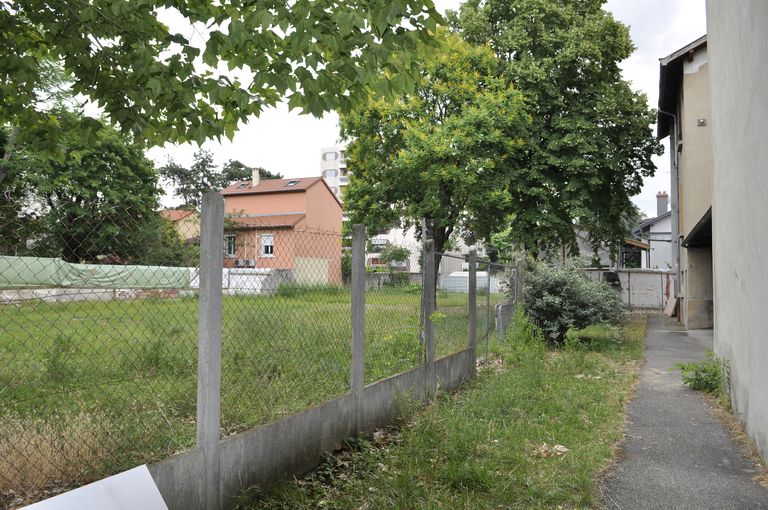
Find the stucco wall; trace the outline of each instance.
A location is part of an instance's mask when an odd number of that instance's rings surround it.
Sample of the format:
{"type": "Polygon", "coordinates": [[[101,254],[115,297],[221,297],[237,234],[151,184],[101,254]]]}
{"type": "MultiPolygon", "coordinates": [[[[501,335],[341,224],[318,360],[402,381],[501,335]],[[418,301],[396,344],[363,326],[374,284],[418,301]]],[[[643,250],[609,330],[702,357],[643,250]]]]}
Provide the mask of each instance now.
{"type": "Polygon", "coordinates": [[[768,146],[765,139],[768,132],[768,67],[764,58],[768,53],[768,3],[763,0],[741,0],[737,2],[707,0],[710,55],[714,168],[713,191],[713,226],[715,321],[715,346],[718,354],[729,359],[731,366],[731,389],[733,404],[764,457],[768,455],[768,314],[768,269],[765,255],[768,251],[768,146]]]}
{"type": "Polygon", "coordinates": [[[336,200],[328,188],[321,181],[306,190],[306,225],[311,229],[316,229],[323,232],[328,232],[341,233],[342,223],[342,209],[340,204],[336,200]]]}
{"type": "Polygon", "coordinates": [[[671,243],[671,217],[669,216],[653,225],[650,230],[650,243],[651,247],[650,254],[650,268],[666,270],[671,268],[673,264],[672,260],[671,243]]]}
{"type": "Polygon", "coordinates": [[[686,236],[711,206],[711,182],[712,168],[710,103],[709,98],[709,66],[706,62],[708,57],[707,47],[696,50],[693,62],[684,62],[683,73],[681,128],[683,149],[680,155],[679,194],[680,234],[686,236]],[[706,125],[698,126],[699,119],[704,119],[706,125]]]}
{"type": "MultiPolygon", "coordinates": [[[[686,237],[711,206],[712,180],[712,153],[711,112],[709,94],[709,58],[708,47],[696,49],[691,60],[686,57],[683,62],[683,78],[680,101],[680,116],[682,149],[679,162],[679,232],[682,237],[686,237]]],[[[694,253],[682,246],[680,252],[681,289],[679,293],[681,320],[687,329],[712,328],[712,265],[710,252],[699,251],[694,253]]]]}

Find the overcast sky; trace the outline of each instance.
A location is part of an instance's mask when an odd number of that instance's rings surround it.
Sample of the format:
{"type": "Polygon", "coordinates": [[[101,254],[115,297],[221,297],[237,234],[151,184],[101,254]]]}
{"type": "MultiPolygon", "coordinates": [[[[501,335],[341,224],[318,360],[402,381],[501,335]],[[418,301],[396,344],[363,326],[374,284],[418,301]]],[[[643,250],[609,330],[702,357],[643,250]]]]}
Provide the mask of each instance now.
{"type": "MultiPolygon", "coordinates": [[[[250,166],[260,166],[283,174],[288,177],[315,176],[320,174],[320,152],[322,147],[334,145],[338,142],[338,117],[331,113],[321,119],[289,112],[285,106],[266,111],[257,119],[241,127],[233,141],[224,143],[208,142],[203,147],[212,152],[216,161],[220,164],[230,159],[237,159],[250,166]]],[[[658,96],[659,66],[658,59],[669,54],[706,33],[705,0],[608,0],[605,7],[620,21],[630,26],[632,38],[638,50],[622,65],[625,78],[631,82],[634,88],[646,92],[651,106],[656,106],[658,96]]],[[[656,176],[647,180],[641,194],[634,198],[635,203],[650,217],[656,215],[656,192],[670,189],[670,176],[667,154],[656,159],[657,169],[656,176]]],[[[185,166],[190,164],[197,145],[169,146],[150,149],[149,156],[159,164],[163,164],[169,156],[185,166]]],[[[439,10],[456,9],[460,4],[460,0],[435,0],[439,10]]],[[[169,206],[178,202],[169,197],[164,203],[169,206]]]]}

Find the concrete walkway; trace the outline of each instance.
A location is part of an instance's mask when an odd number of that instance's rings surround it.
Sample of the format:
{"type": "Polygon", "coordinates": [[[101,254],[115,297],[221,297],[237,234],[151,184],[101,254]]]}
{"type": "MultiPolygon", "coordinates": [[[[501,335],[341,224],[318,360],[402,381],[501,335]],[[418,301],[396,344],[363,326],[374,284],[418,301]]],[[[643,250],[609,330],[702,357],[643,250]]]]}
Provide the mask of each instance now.
{"type": "Polygon", "coordinates": [[[645,352],[647,360],[635,395],[629,406],[629,421],[623,456],[600,483],[605,509],[768,509],[768,491],[751,480],[758,472],[756,467],[731,440],[729,434],[711,413],[704,399],[698,394],[682,385],[679,372],[669,372],[674,363],[702,359],[713,344],[711,331],[682,331],[676,322],[661,315],[650,316],[645,352]]]}

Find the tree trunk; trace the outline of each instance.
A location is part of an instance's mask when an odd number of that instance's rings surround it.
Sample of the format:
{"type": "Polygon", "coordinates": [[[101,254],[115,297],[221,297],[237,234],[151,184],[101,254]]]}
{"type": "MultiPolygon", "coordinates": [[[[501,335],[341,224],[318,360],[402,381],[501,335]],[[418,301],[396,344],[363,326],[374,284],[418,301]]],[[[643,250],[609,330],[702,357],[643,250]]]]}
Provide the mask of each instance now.
{"type": "MultiPolygon", "coordinates": [[[[9,136],[8,141],[4,150],[2,161],[9,161],[15,145],[15,141],[17,137],[19,132],[19,127],[13,129],[13,130],[9,136]]],[[[1,184],[6,175],[6,170],[5,165],[0,164],[0,182],[1,184]]]]}
{"type": "Polygon", "coordinates": [[[435,292],[432,297],[435,311],[438,309],[436,296],[437,294],[437,287],[441,262],[443,255],[443,251],[452,231],[452,228],[439,228],[431,230],[435,248],[435,263],[434,268],[435,288],[435,292]]]}

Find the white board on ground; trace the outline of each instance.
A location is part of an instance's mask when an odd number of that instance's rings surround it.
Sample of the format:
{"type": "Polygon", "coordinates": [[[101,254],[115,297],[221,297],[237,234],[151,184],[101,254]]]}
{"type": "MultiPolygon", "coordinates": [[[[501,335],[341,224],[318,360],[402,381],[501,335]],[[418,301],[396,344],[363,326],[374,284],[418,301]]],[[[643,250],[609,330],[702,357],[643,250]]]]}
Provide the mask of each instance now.
{"type": "Polygon", "coordinates": [[[32,505],[24,508],[31,510],[169,510],[166,505],[147,467],[144,465],[101,480],[32,505]]]}

